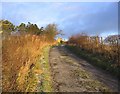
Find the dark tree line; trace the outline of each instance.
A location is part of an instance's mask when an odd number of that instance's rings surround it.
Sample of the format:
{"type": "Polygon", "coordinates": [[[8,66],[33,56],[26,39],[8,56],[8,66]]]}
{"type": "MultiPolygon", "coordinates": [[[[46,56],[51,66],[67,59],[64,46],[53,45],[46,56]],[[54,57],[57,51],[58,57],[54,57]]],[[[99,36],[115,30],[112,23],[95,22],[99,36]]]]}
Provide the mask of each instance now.
{"type": "Polygon", "coordinates": [[[59,35],[59,31],[56,24],[49,24],[45,27],[40,27],[40,28],[36,25],[38,24],[33,24],[29,22],[28,23],[28,24],[21,23],[20,25],[16,26],[14,24],[7,20],[0,20],[0,26],[2,27],[0,31],[3,31],[3,34],[6,35],[11,35],[11,33],[19,33],[20,35],[29,34],[41,35],[46,34],[49,39],[53,39],[58,33],[59,35]]]}

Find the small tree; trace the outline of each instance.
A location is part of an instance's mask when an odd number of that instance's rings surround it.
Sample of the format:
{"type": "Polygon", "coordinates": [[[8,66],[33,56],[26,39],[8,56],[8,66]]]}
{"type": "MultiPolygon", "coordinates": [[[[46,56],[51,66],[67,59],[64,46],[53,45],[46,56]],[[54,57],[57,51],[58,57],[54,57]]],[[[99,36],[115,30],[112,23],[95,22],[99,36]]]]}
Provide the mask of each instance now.
{"type": "Polygon", "coordinates": [[[60,34],[59,33],[58,29],[56,24],[48,24],[45,29],[45,35],[46,33],[49,40],[54,40],[56,35],[60,34]]]}
{"type": "Polygon", "coordinates": [[[15,30],[15,27],[10,21],[6,20],[1,20],[0,22],[2,29],[4,35],[8,35],[13,31],[15,30]]]}
{"type": "Polygon", "coordinates": [[[36,34],[39,35],[44,33],[44,28],[42,26],[37,32],[36,34]]]}
{"type": "Polygon", "coordinates": [[[23,23],[22,23],[18,26],[17,27],[18,31],[22,34],[24,34],[26,31],[26,25],[23,23]]]}
{"type": "Polygon", "coordinates": [[[34,34],[38,34],[36,33],[39,32],[39,29],[37,25],[35,24],[31,24],[29,21],[28,24],[26,28],[28,33],[34,34]]]}

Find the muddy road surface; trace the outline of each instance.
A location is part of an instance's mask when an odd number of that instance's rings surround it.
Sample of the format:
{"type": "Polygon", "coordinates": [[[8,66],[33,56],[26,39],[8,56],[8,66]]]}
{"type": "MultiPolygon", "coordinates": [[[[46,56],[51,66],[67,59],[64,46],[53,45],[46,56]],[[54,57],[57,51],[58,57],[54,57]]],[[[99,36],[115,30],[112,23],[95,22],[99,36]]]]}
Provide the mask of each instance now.
{"type": "Polygon", "coordinates": [[[54,91],[57,92],[114,92],[118,91],[118,84],[117,79],[111,76],[107,73],[106,73],[100,69],[96,68],[86,61],[77,57],[69,51],[63,46],[57,46],[59,47],[55,47],[51,48],[50,53],[49,60],[51,68],[52,75],[53,79],[53,83],[54,91]]]}

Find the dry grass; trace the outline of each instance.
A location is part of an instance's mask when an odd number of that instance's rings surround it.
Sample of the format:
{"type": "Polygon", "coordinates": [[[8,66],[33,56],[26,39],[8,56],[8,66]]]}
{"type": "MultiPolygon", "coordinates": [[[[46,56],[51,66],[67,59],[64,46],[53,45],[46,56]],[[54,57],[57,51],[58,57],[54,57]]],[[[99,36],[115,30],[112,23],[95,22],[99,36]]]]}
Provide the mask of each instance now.
{"type": "MultiPolygon", "coordinates": [[[[52,45],[56,42],[47,40],[47,37],[43,35],[44,36],[29,35],[26,35],[22,36],[10,36],[2,41],[3,42],[2,53],[2,75],[2,83],[3,91],[5,92],[24,91],[22,92],[26,91],[27,87],[27,83],[29,83],[30,82],[29,77],[30,79],[30,74],[38,59],[41,55],[42,53],[42,49],[47,46],[50,45],[52,45]]],[[[42,73],[42,70],[35,70],[32,72],[37,73],[42,73]]]]}
{"type": "Polygon", "coordinates": [[[116,41],[118,40],[116,40],[110,45],[108,45],[104,44],[104,42],[103,38],[98,36],[93,36],[93,37],[86,35],[79,34],[75,35],[71,36],[71,37],[68,42],[69,45],[72,45],[77,46],[83,50],[87,51],[88,52],[92,53],[96,55],[100,55],[101,56],[105,58],[103,59],[106,59],[112,63],[114,63],[116,67],[116,64],[119,65],[120,65],[119,59],[120,60],[119,54],[120,44],[119,46],[117,42],[116,41]]]}

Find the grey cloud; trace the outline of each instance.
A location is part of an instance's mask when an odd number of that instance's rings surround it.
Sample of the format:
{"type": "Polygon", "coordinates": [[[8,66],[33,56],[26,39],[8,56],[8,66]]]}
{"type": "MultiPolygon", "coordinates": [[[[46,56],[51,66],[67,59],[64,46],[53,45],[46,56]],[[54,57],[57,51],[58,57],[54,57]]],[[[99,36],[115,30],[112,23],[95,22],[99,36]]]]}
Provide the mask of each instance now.
{"type": "Polygon", "coordinates": [[[115,8],[115,5],[117,6],[117,4],[113,5],[112,3],[111,5],[110,5],[103,10],[101,8],[100,10],[93,13],[84,14],[84,12],[81,16],[81,14],[76,14],[76,16],[69,18],[63,21],[62,23],[64,26],[63,28],[65,32],[67,35],[67,37],[75,33],[82,32],[86,32],[88,34],[94,34],[92,35],[96,34],[94,35],[99,34],[101,34],[105,32],[110,33],[108,32],[114,31],[112,32],[117,32],[118,27],[117,23],[118,25],[118,10],[116,6],[115,8]],[[69,35],[68,33],[69,31],[69,35]]]}

